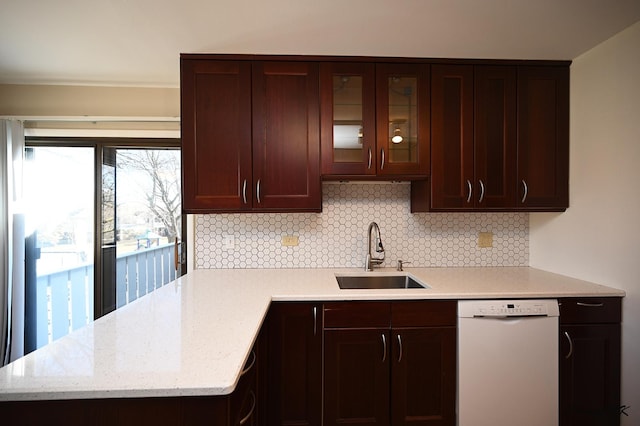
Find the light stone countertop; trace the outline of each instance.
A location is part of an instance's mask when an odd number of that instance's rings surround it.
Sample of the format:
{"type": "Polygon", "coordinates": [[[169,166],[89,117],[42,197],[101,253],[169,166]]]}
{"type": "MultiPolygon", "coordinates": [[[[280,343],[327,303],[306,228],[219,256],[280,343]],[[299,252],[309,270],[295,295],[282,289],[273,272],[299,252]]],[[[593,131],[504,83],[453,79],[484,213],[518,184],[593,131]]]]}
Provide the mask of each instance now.
{"type": "MultiPolygon", "coordinates": [[[[527,267],[508,268],[406,268],[405,272],[431,287],[427,289],[366,290],[340,290],[335,279],[336,274],[365,274],[360,269],[248,269],[196,270],[171,283],[0,369],[0,400],[17,400],[217,395],[230,394],[233,390],[266,314],[271,301],[299,301],[532,298],[625,296],[624,291],[527,267]]],[[[396,274],[396,270],[388,268],[367,274],[396,274]]]]}

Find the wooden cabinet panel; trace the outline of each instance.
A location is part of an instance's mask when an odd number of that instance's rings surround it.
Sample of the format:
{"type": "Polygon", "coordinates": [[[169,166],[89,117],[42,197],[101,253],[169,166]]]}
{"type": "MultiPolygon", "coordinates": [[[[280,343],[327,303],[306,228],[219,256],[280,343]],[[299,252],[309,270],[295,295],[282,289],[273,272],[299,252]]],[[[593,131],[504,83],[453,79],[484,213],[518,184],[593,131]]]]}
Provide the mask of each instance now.
{"type": "Polygon", "coordinates": [[[569,133],[569,67],[518,67],[518,159],[519,207],[531,210],[538,208],[552,208],[563,210],[568,207],[569,133]]]}
{"type": "Polygon", "coordinates": [[[375,95],[375,65],[371,63],[350,63],[330,62],[320,64],[321,121],[322,175],[376,175],[375,95]]]}
{"type": "Polygon", "coordinates": [[[324,350],[325,404],[325,424],[341,424],[444,425],[455,426],[456,378],[456,301],[440,301],[362,302],[333,302],[325,304],[325,346],[324,350]]]}
{"type": "Polygon", "coordinates": [[[586,297],[588,298],[567,298],[559,300],[560,316],[560,324],[568,324],[609,323],[621,323],[621,298],[617,297],[597,298],[586,297]]]}
{"type": "Polygon", "coordinates": [[[409,301],[395,302],[391,303],[391,323],[394,328],[401,327],[418,327],[441,326],[455,326],[457,323],[457,301],[453,300],[430,300],[428,301],[409,301]]]}
{"type": "Polygon", "coordinates": [[[560,321],[559,364],[560,380],[559,386],[560,402],[560,426],[616,426],[620,424],[621,347],[621,298],[566,298],[560,300],[560,321]]]}
{"type": "Polygon", "coordinates": [[[475,179],[474,183],[475,193],[475,205],[481,209],[502,209],[515,207],[516,189],[516,123],[516,68],[511,66],[475,66],[474,71],[474,114],[474,133],[475,179]]]}
{"type": "Polygon", "coordinates": [[[321,304],[305,303],[274,303],[269,310],[269,353],[267,425],[307,425],[320,426],[322,411],[322,317],[321,304]]]}
{"type": "Polygon", "coordinates": [[[490,210],[560,211],[568,207],[568,158],[569,149],[568,130],[569,110],[568,95],[568,67],[551,66],[479,65],[439,65],[432,65],[431,109],[432,137],[431,183],[417,182],[412,183],[412,212],[431,211],[490,210]]]}
{"type": "Polygon", "coordinates": [[[429,174],[430,144],[429,66],[424,64],[397,64],[385,63],[376,65],[376,102],[377,132],[376,150],[377,159],[376,166],[378,175],[387,176],[403,176],[407,178],[426,178],[429,174]],[[396,144],[393,140],[394,130],[399,130],[402,140],[396,144]]]}
{"type": "Polygon", "coordinates": [[[252,196],[251,129],[248,124],[251,120],[251,63],[236,61],[222,61],[192,60],[181,62],[181,109],[183,200],[183,208],[185,212],[195,212],[213,209],[232,210],[244,210],[251,206],[243,201],[243,184],[247,183],[246,196],[250,201],[252,196]]]}
{"type": "Polygon", "coordinates": [[[560,329],[560,408],[561,426],[612,426],[620,424],[620,324],[590,324],[586,325],[563,325],[560,329]]]}
{"type": "Polygon", "coordinates": [[[392,329],[392,337],[393,349],[391,369],[391,377],[392,425],[445,425],[454,426],[456,422],[455,410],[456,394],[456,326],[444,327],[398,328],[392,329]]]}
{"type": "Polygon", "coordinates": [[[261,210],[321,210],[318,67],[317,63],[291,62],[254,62],[253,67],[253,154],[254,208],[261,210]]]}
{"type": "Polygon", "coordinates": [[[362,62],[351,63],[333,62],[321,64],[322,134],[322,170],[324,179],[425,179],[429,173],[430,138],[429,103],[429,64],[372,63],[362,62]],[[353,135],[343,148],[337,149],[342,142],[335,138],[336,126],[357,131],[357,136],[353,135]],[[394,143],[393,135],[401,136],[394,143]]]}
{"type": "Polygon", "coordinates": [[[324,361],[325,376],[324,385],[324,425],[350,424],[373,425],[389,425],[389,419],[389,329],[341,329],[339,330],[325,330],[324,335],[325,340],[324,361]]]}
{"type": "Polygon", "coordinates": [[[503,210],[515,207],[516,183],[516,67],[507,66],[434,65],[432,83],[432,159],[431,210],[503,210]]]}
{"type": "Polygon", "coordinates": [[[303,211],[321,211],[318,64],[311,62],[281,62],[235,61],[184,58],[181,62],[181,75],[183,206],[184,212],[303,211]]]}
{"type": "Polygon", "coordinates": [[[465,65],[433,65],[432,70],[431,105],[432,138],[431,143],[431,209],[466,209],[473,206],[474,166],[473,111],[473,67],[465,65]]]}
{"type": "Polygon", "coordinates": [[[324,304],[324,328],[364,328],[369,327],[386,328],[390,328],[390,313],[391,305],[389,302],[375,301],[370,302],[332,302],[324,304]]]}

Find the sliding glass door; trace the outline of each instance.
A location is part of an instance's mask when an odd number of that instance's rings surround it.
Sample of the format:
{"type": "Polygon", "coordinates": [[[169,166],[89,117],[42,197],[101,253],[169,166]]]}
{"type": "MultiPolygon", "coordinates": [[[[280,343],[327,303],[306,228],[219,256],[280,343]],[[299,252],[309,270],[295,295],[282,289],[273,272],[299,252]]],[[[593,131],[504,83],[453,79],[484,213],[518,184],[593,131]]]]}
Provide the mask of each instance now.
{"type": "Polygon", "coordinates": [[[143,148],[131,141],[26,141],[25,190],[27,226],[26,287],[26,352],[36,349],[168,283],[186,271],[185,261],[180,251],[183,232],[180,198],[180,153],[175,141],[162,141],[152,145],[146,140],[143,148]]]}
{"type": "Polygon", "coordinates": [[[106,311],[120,307],[156,289],[180,276],[183,269],[179,253],[182,230],[180,179],[180,151],[175,149],[106,148],[103,159],[102,190],[102,250],[104,278],[104,299],[116,304],[103,305],[106,311]],[[115,279],[111,278],[110,273],[115,273],[115,279]],[[109,263],[115,260],[115,268],[109,263]],[[110,288],[108,284],[115,284],[115,288],[110,288]],[[108,296],[115,296],[113,300],[108,296]]]}

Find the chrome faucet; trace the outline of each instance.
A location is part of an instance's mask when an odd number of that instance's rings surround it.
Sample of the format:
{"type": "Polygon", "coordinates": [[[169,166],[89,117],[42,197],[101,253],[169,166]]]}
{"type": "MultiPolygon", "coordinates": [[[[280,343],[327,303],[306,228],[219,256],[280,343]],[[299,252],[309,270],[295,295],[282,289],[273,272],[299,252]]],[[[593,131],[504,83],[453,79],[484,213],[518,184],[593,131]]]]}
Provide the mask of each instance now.
{"type": "Polygon", "coordinates": [[[367,233],[368,237],[367,253],[365,263],[365,271],[373,271],[374,266],[382,264],[385,258],[385,253],[381,238],[380,228],[376,222],[371,222],[368,227],[367,233]],[[375,231],[375,253],[381,253],[381,257],[374,257],[371,250],[372,236],[372,231],[375,231]]]}

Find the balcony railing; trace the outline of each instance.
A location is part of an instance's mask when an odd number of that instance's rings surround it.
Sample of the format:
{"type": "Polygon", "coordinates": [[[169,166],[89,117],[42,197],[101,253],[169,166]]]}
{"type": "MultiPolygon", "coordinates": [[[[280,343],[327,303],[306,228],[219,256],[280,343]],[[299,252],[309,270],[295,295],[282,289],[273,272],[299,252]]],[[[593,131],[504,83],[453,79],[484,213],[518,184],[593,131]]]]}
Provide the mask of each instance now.
{"type": "MultiPolygon", "coordinates": [[[[36,304],[37,308],[37,348],[45,345],[93,321],[94,279],[94,268],[92,263],[36,277],[37,278],[36,304]]],[[[175,279],[176,272],[173,266],[173,243],[152,248],[129,253],[116,257],[116,307],[119,308],[156,289],[175,279]]]]}

